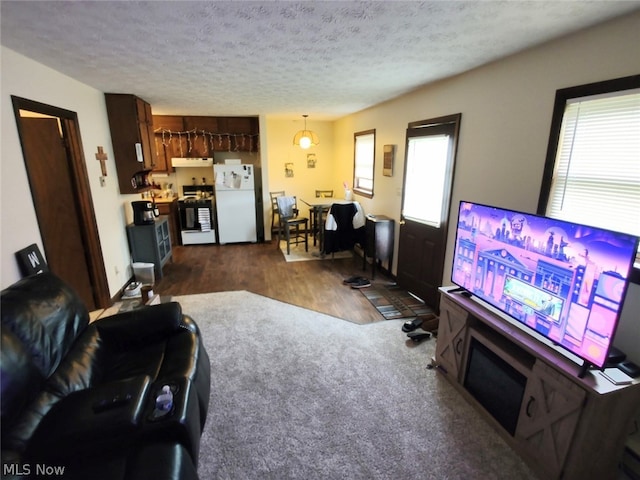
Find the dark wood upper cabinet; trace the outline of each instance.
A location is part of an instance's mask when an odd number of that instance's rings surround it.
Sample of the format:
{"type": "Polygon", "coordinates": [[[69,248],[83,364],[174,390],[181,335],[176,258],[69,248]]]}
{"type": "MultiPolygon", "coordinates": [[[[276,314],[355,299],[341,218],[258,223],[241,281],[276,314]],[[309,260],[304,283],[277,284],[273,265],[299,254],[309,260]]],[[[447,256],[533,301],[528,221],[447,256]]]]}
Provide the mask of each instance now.
{"type": "Polygon", "coordinates": [[[130,94],[120,94],[106,93],[105,98],[120,191],[123,194],[137,193],[148,187],[147,175],[156,165],[156,149],[151,106],[140,98],[130,94]]]}
{"type": "Polygon", "coordinates": [[[228,139],[214,134],[222,132],[220,126],[219,117],[197,116],[184,116],[184,123],[185,131],[189,131],[188,143],[189,151],[183,156],[188,157],[213,157],[213,152],[221,150],[228,149],[228,139]]]}
{"type": "Polygon", "coordinates": [[[219,125],[219,117],[195,116],[183,116],[185,130],[194,130],[210,132],[221,132],[219,125]]]}
{"type": "Polygon", "coordinates": [[[188,148],[186,135],[184,138],[180,135],[174,135],[174,132],[181,132],[185,131],[183,117],[170,115],[153,115],[153,121],[155,146],[157,154],[157,162],[154,172],[170,172],[174,171],[171,162],[171,157],[181,157],[180,152],[186,152],[188,148]]]}
{"type": "Polygon", "coordinates": [[[155,171],[171,171],[171,157],[213,157],[213,153],[217,151],[225,152],[230,151],[256,152],[258,148],[259,123],[257,117],[230,117],[154,115],[153,120],[155,132],[155,139],[158,155],[158,162],[155,171]]]}

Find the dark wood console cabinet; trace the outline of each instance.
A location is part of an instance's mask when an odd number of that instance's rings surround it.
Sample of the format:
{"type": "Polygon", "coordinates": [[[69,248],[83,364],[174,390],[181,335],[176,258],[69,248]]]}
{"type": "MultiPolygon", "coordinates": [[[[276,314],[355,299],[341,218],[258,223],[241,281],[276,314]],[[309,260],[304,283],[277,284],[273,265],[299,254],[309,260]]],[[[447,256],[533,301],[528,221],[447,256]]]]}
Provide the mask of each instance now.
{"type": "Polygon", "coordinates": [[[365,230],[366,232],[366,238],[364,252],[364,261],[368,257],[372,257],[372,278],[375,277],[376,266],[381,266],[383,261],[387,263],[387,271],[390,272],[392,263],[394,246],[394,227],[395,223],[393,219],[383,215],[368,216],[366,218],[365,230]]]}
{"type": "Polygon", "coordinates": [[[444,376],[486,419],[542,479],[616,479],[618,465],[633,421],[640,407],[640,379],[623,386],[615,385],[604,378],[599,371],[589,371],[583,378],[579,378],[580,366],[565,356],[555,347],[539,341],[521,328],[473,299],[451,291],[444,286],[441,290],[440,317],[434,365],[444,376]],[[471,345],[478,342],[525,377],[526,381],[514,434],[510,434],[481,404],[465,386],[471,345]]]}
{"type": "Polygon", "coordinates": [[[172,258],[172,247],[170,235],[169,217],[163,215],[158,217],[154,224],[146,225],[137,225],[131,224],[127,225],[127,233],[133,262],[146,262],[154,264],[155,276],[157,280],[163,277],[162,267],[172,258]]]}

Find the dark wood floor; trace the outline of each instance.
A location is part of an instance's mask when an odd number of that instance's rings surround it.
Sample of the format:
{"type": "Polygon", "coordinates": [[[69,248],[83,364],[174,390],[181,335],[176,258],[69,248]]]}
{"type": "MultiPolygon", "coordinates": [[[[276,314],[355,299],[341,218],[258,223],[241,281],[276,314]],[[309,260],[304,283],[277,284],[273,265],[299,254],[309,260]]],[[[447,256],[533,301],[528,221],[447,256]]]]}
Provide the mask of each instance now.
{"type": "MultiPolygon", "coordinates": [[[[360,324],[375,322],[384,320],[380,313],[365,299],[361,292],[342,284],[343,279],[355,274],[370,277],[370,267],[363,273],[361,258],[292,262],[288,263],[273,242],[252,244],[203,245],[174,246],[173,262],[168,262],[163,269],[163,277],[155,286],[155,292],[163,296],[183,295],[214,292],[244,290],[331,315],[360,324]]],[[[376,273],[375,283],[389,283],[393,280],[381,273],[376,273]]]]}

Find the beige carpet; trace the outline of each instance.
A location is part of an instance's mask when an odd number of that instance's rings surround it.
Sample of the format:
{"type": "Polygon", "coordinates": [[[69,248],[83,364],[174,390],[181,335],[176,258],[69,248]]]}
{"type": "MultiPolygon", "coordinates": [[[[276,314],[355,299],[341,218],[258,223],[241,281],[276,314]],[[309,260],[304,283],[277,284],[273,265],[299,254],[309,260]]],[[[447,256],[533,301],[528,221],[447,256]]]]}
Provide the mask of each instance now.
{"type": "Polygon", "coordinates": [[[337,259],[346,258],[350,258],[354,255],[352,251],[348,251],[338,252],[332,255],[321,256],[319,253],[318,246],[314,247],[311,239],[309,240],[308,252],[306,251],[303,243],[290,245],[290,254],[287,254],[287,250],[286,241],[280,241],[280,249],[284,257],[287,262],[307,261],[316,260],[330,260],[333,258],[337,259]]]}
{"type": "Polygon", "coordinates": [[[211,361],[211,392],[209,412],[201,442],[198,472],[201,479],[214,480],[264,479],[275,480],[405,480],[534,479],[532,473],[498,435],[438,372],[425,368],[435,350],[434,338],[415,345],[401,332],[402,320],[393,320],[360,325],[244,291],[174,297],[198,324],[211,361]]]}

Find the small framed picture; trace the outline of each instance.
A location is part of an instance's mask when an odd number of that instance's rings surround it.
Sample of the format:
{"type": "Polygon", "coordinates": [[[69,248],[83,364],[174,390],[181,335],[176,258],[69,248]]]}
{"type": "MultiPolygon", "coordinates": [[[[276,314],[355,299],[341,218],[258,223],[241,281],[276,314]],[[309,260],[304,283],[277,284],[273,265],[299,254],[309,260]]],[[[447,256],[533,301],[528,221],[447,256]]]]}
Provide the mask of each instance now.
{"type": "Polygon", "coordinates": [[[383,175],[389,177],[393,176],[393,167],[395,151],[395,145],[389,145],[384,145],[383,150],[384,155],[383,162],[383,175]]]}
{"type": "Polygon", "coordinates": [[[285,163],[285,177],[290,178],[294,176],[293,163],[285,163]]]}
{"type": "Polygon", "coordinates": [[[316,166],[317,159],[316,158],[316,154],[314,153],[311,153],[307,154],[307,167],[310,168],[315,168],[316,166]]]}

